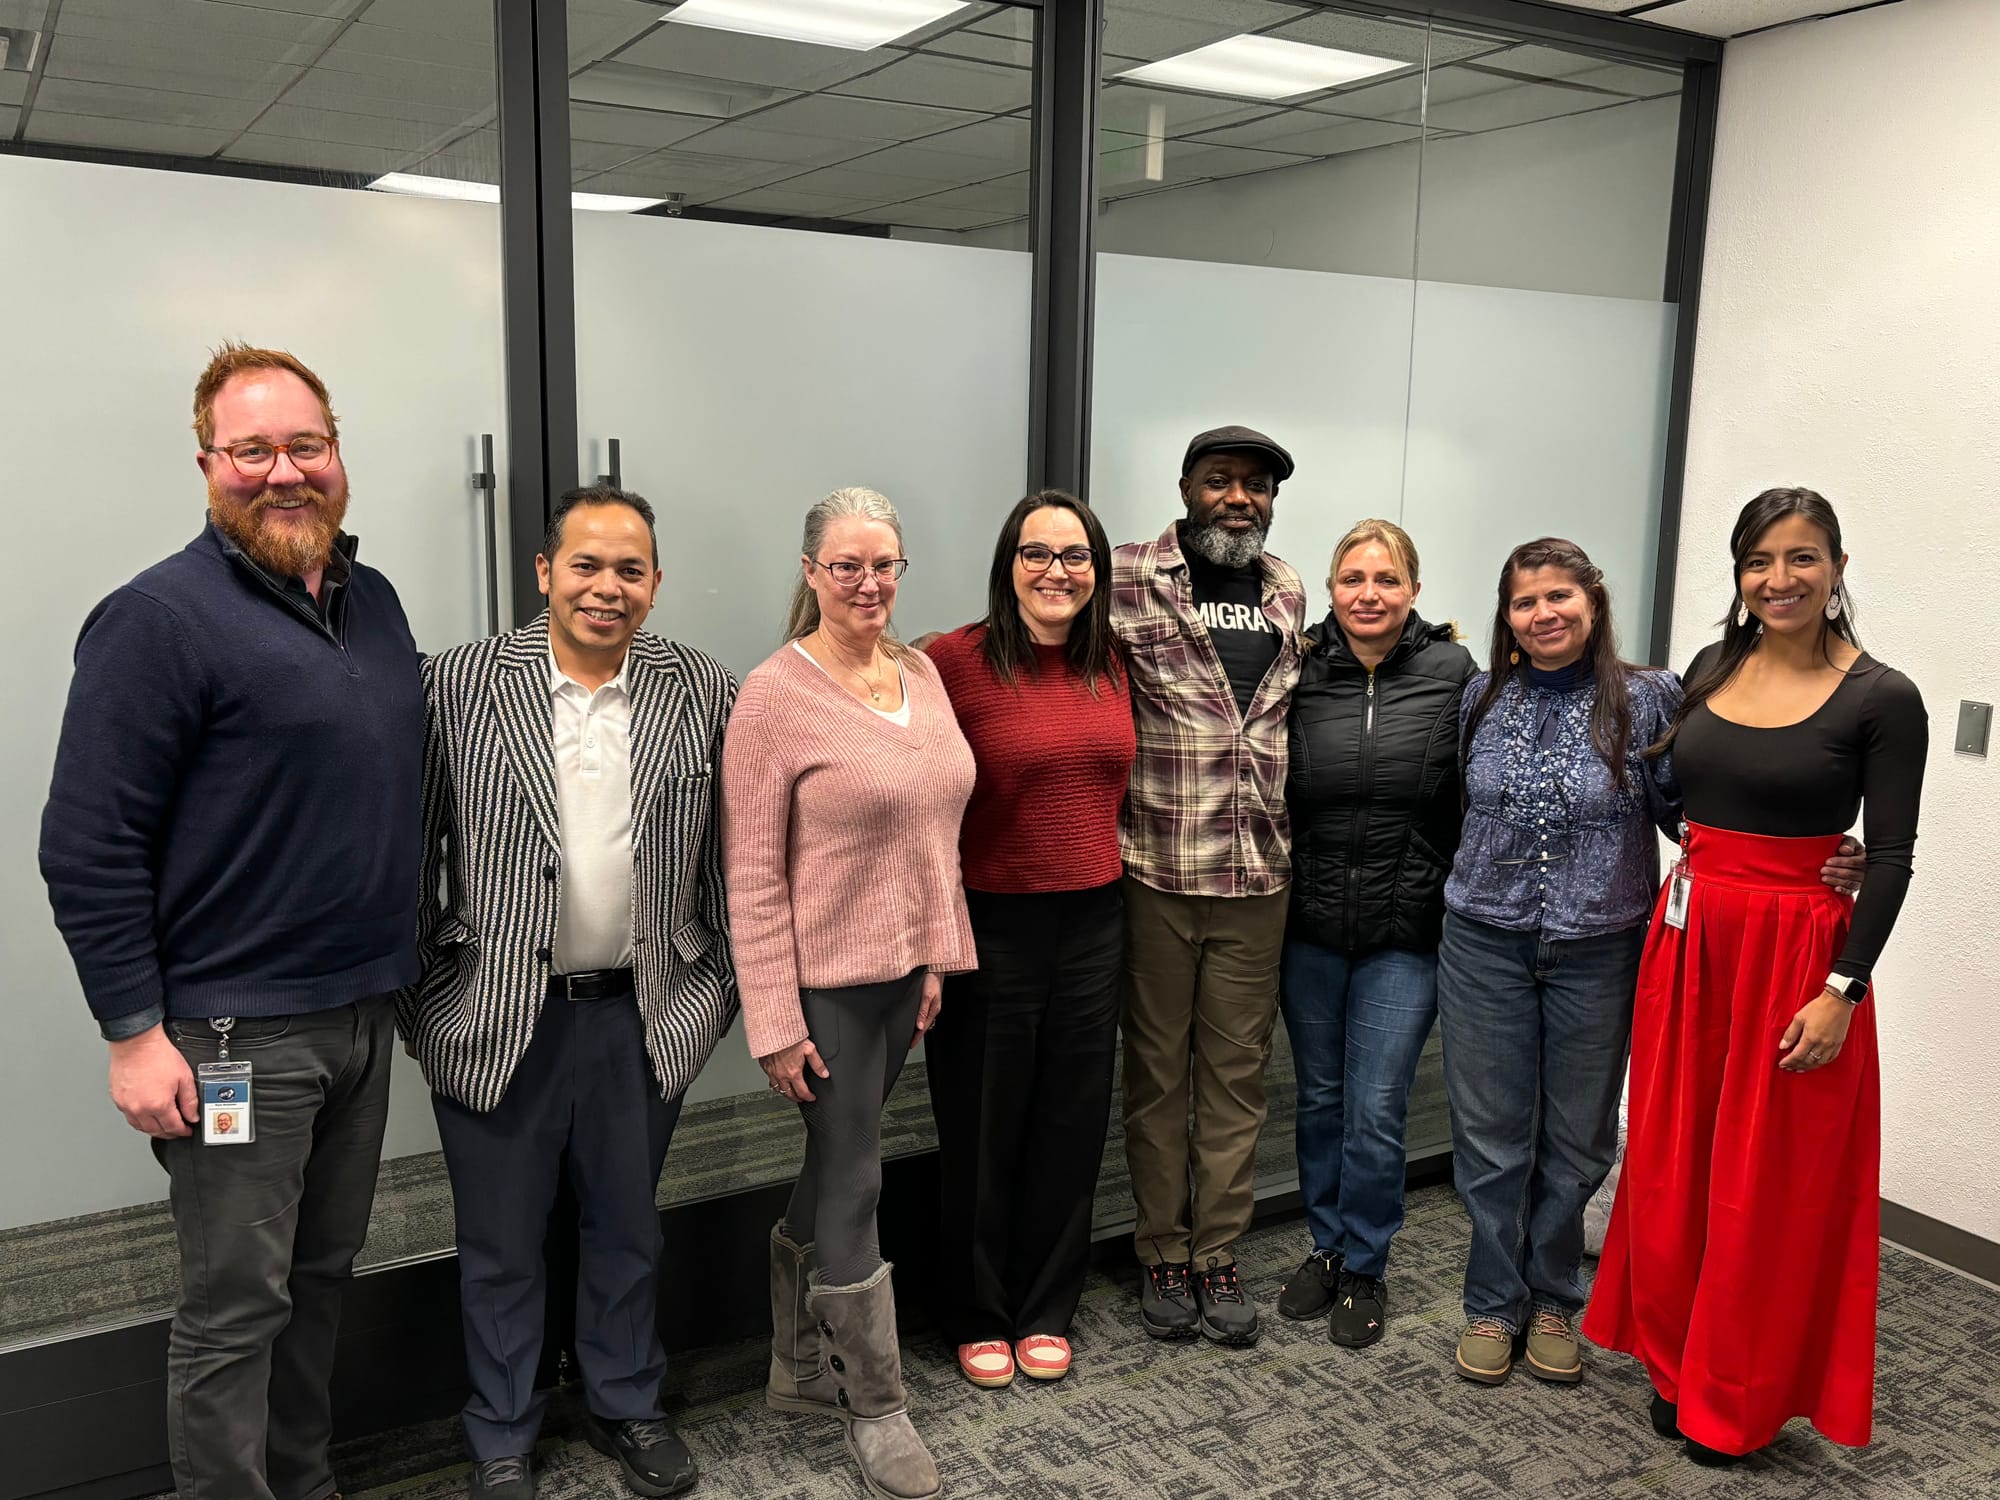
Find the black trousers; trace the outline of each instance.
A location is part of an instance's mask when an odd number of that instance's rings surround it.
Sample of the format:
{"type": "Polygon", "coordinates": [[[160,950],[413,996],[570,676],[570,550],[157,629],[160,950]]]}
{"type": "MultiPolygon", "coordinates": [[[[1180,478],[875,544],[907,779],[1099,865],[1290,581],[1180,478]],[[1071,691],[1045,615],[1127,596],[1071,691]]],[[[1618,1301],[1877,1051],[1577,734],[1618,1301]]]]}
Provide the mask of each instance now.
{"type": "Polygon", "coordinates": [[[798,1106],[808,1132],[805,1159],[785,1213],[786,1228],[797,1244],[814,1243],[823,1281],[832,1285],[853,1285],[867,1279],[881,1264],[877,1215],[882,1183],[880,1124],[882,1109],[911,1049],[926,970],[920,968],[897,980],[847,987],[801,990],[801,1004],[809,1035],[830,1075],[822,1079],[807,1069],[807,1085],[816,1098],[798,1106]]]}
{"type": "Polygon", "coordinates": [[[433,1103],[454,1201],[470,1397],[461,1415],[469,1452],[476,1462],[532,1451],[547,1398],[533,1387],[542,1348],[547,1280],[542,1247],[564,1159],[580,1211],[575,1347],[590,1411],[609,1421],[657,1418],[666,1357],[656,1326],[656,1280],[662,1240],[656,1203],[657,1184],[682,1100],[663,1100],[645,1049],[643,1021],[631,992],[586,1002],[547,996],[531,1042],[497,1108],[485,1115],[435,1093],[433,1103]]]}
{"type": "Polygon", "coordinates": [[[1095,1193],[1109,1117],[1125,932],[1121,888],[1117,883],[1085,891],[1027,894],[966,893],[980,967],[946,981],[943,1010],[927,1041],[928,1079],[939,1136],[942,1213],[939,1274],[941,1331],[951,1344],[1067,1333],[1086,1280],[1095,1193]]]}
{"type": "MultiPolygon", "coordinates": [[[[285,1017],[239,1019],[230,1034],[230,1059],[251,1062],[254,1141],[244,1145],[204,1146],[199,1135],[153,1142],[167,1172],[180,1261],[180,1292],[168,1344],[168,1444],[179,1500],[325,1500],[336,1488],[328,1457],[331,1423],[329,1389],[341,1294],[366,1235],[383,1139],[395,1037],[392,1005],[382,996],[329,1010],[285,1017]]],[[[218,1059],[218,1038],[205,1020],[175,1020],[166,1027],[191,1067],[218,1059]]]]}

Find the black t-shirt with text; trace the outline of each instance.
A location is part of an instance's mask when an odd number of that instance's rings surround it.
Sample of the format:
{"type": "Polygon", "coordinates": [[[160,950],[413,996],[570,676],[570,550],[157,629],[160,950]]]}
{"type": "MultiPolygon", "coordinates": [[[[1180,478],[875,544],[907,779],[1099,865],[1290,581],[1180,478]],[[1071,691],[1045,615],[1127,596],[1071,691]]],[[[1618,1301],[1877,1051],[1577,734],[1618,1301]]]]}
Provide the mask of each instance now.
{"type": "Polygon", "coordinates": [[[1261,608],[1264,578],[1261,562],[1237,569],[1220,568],[1184,547],[1196,612],[1212,638],[1230,682],[1240,714],[1246,718],[1257,689],[1280,652],[1280,636],[1261,608]]]}

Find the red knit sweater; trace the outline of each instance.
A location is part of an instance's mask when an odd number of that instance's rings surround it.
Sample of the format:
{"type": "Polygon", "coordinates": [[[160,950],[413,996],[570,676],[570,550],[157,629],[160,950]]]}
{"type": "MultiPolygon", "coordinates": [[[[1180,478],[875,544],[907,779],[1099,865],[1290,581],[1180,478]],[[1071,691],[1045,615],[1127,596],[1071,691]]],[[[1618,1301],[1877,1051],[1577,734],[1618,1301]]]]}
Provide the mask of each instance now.
{"type": "Polygon", "coordinates": [[[1122,872],[1118,831],[1119,812],[1136,748],[1130,697],[1121,667],[1092,694],[1064,658],[1064,647],[1037,646],[1037,668],[1010,686],[997,677],[980,651],[985,628],[974,623],[940,637],[928,648],[977,765],[976,781],[962,823],[960,857],[964,884],[991,894],[1088,890],[1117,880],[1122,872]]]}

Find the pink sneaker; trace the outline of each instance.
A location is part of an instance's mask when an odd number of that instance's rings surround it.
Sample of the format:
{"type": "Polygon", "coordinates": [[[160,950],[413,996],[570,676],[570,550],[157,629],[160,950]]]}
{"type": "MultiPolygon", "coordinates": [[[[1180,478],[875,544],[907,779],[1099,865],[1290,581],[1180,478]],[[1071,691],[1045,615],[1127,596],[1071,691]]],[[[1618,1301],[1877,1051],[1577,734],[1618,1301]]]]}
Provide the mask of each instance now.
{"type": "Polygon", "coordinates": [[[1005,1387],[1011,1383],[1015,1373],[1015,1364],[1007,1342],[998,1340],[958,1345],[957,1360],[961,1372],[970,1383],[983,1388],[994,1389],[1005,1387]]]}
{"type": "Polygon", "coordinates": [[[1014,1359],[1022,1373],[1032,1379],[1047,1381],[1060,1380],[1070,1371],[1072,1352],[1067,1339],[1046,1335],[1032,1335],[1017,1342],[1014,1347],[1014,1359]]]}

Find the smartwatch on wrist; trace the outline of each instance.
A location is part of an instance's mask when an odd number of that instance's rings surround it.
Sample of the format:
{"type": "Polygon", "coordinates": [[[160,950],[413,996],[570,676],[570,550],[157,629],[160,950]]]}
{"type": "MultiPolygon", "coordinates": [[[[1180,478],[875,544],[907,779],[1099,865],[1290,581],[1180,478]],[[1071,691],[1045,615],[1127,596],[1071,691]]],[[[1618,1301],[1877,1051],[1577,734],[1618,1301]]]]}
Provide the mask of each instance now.
{"type": "Polygon", "coordinates": [[[1824,983],[1824,989],[1835,994],[1852,1005],[1859,1005],[1867,998],[1870,988],[1869,981],[1836,973],[1829,974],[1824,983]]]}

